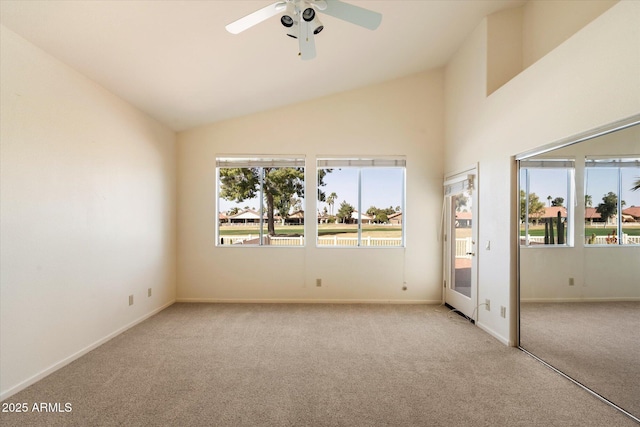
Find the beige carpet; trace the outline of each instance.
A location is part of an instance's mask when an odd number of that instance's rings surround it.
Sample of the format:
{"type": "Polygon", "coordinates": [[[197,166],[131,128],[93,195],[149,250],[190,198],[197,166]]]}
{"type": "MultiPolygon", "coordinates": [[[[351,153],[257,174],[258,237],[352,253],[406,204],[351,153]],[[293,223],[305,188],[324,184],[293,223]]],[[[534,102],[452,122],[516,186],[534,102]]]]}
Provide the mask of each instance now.
{"type": "Polygon", "coordinates": [[[4,426],[449,426],[636,426],[633,421],[517,349],[507,347],[443,307],[398,305],[322,305],[176,304],[11,398],[6,402],[49,402],[70,403],[73,411],[65,413],[0,414],[0,424],[4,426]]]}
{"type": "Polygon", "coordinates": [[[521,346],[530,352],[634,415],[640,418],[640,302],[573,302],[569,303],[522,303],[521,308],[521,346]]]}

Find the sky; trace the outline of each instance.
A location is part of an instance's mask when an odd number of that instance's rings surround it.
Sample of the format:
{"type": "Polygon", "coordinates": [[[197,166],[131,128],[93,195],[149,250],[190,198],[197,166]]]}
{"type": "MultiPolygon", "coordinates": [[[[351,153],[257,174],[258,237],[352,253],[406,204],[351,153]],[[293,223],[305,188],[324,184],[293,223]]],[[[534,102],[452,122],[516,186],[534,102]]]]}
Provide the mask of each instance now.
{"type": "MultiPolygon", "coordinates": [[[[362,168],[362,211],[365,212],[372,206],[383,208],[402,206],[404,179],[402,168],[362,168]]],[[[335,215],[342,201],[345,201],[357,209],[358,199],[358,168],[347,168],[334,169],[324,177],[325,186],[321,188],[328,197],[334,191],[338,197],[332,209],[335,215]]],[[[220,198],[219,205],[219,211],[225,212],[236,206],[241,209],[247,206],[257,211],[260,202],[257,198],[238,203],[220,198]]],[[[325,202],[318,202],[318,209],[322,212],[325,206],[329,212],[330,208],[325,202]]],[[[307,179],[315,179],[307,174],[307,179]]]]}
{"type": "MultiPolygon", "coordinates": [[[[402,206],[404,177],[402,168],[362,168],[362,211],[366,212],[370,207],[384,208],[402,206]]],[[[324,177],[325,186],[321,188],[327,197],[334,192],[338,196],[333,208],[333,213],[336,213],[343,200],[350,204],[357,210],[358,200],[358,168],[343,168],[335,169],[324,177]]],[[[318,202],[318,209],[322,212],[325,206],[330,212],[330,208],[325,202],[318,202]]]]}

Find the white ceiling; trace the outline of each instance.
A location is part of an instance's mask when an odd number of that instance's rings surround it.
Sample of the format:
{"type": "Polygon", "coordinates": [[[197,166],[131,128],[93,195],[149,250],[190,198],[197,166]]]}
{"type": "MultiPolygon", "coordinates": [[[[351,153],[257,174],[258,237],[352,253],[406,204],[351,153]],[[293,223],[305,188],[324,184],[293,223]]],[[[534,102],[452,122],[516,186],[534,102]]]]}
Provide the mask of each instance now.
{"type": "Polygon", "coordinates": [[[382,23],[376,31],[370,31],[326,15],[319,15],[325,27],[316,38],[317,57],[309,61],[299,60],[297,42],[287,37],[276,16],[238,35],[232,35],[225,30],[225,25],[276,0],[155,0],[44,0],[0,0],[0,19],[2,24],[173,129],[180,130],[319,97],[384,81],[443,66],[483,17],[501,9],[524,4],[519,0],[398,0],[348,1],[383,14],[382,23]]]}

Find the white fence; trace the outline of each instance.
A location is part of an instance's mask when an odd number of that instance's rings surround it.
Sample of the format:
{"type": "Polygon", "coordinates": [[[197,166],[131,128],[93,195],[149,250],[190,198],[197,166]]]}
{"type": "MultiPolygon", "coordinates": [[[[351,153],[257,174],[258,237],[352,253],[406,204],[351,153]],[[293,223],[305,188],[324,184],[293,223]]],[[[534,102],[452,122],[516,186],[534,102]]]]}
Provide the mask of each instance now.
{"type": "MultiPolygon", "coordinates": [[[[403,239],[399,238],[386,237],[378,238],[367,236],[361,238],[361,246],[380,247],[400,247],[403,239]]],[[[324,236],[318,238],[317,242],[318,246],[358,246],[358,241],[357,237],[324,236]]],[[[264,235],[264,245],[281,246],[304,246],[304,236],[292,237],[281,237],[264,235]]],[[[242,245],[247,244],[256,245],[259,241],[259,235],[245,235],[241,236],[221,236],[221,245],[242,245]]]]}
{"type": "MultiPolygon", "coordinates": [[[[336,235],[319,237],[317,241],[318,246],[357,246],[357,237],[342,237],[336,235]]],[[[368,236],[362,237],[361,246],[376,247],[397,247],[401,246],[401,238],[386,237],[376,238],[368,236]]],[[[264,235],[265,245],[280,246],[304,246],[305,243],[304,236],[292,237],[277,237],[264,235]]],[[[238,245],[247,244],[254,245],[258,244],[259,235],[243,235],[241,236],[221,236],[221,243],[224,245],[238,245]]],[[[471,258],[470,252],[472,252],[472,238],[456,238],[455,253],[455,258],[471,258]]],[[[630,236],[623,233],[622,244],[640,244],[640,236],[630,236]]],[[[529,236],[529,242],[535,245],[544,245],[544,236],[529,236]]],[[[607,236],[597,236],[593,244],[596,245],[607,245],[606,240],[607,236]]],[[[522,236],[522,243],[524,243],[524,236],[522,236]]]]}
{"type": "Polygon", "coordinates": [[[469,253],[473,252],[472,244],[472,240],[471,236],[466,238],[455,238],[455,258],[470,258],[473,256],[469,253]]]}
{"type": "MultiPolygon", "coordinates": [[[[369,236],[363,236],[361,239],[361,246],[380,247],[396,247],[401,246],[402,240],[401,238],[384,237],[380,238],[376,238],[369,236]]],[[[318,246],[358,246],[358,241],[357,237],[340,237],[336,235],[334,236],[330,236],[318,237],[318,246]]]]}
{"type": "MultiPolygon", "coordinates": [[[[640,244],[640,236],[631,236],[623,232],[622,237],[622,244],[628,244],[632,245],[636,244],[640,244]]],[[[536,245],[544,244],[544,236],[528,236],[529,242],[536,245]]],[[[607,236],[596,236],[592,244],[595,245],[607,245],[607,236]]],[[[586,238],[584,243],[589,244],[589,238],[586,238]]],[[[522,243],[524,243],[524,236],[521,236],[522,243]]]]}

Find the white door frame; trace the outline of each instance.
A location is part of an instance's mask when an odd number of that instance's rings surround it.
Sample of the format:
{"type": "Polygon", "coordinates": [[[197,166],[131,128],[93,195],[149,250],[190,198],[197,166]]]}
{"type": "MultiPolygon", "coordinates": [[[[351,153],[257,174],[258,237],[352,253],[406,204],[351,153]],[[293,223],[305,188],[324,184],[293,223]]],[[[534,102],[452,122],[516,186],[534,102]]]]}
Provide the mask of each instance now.
{"type": "Polygon", "coordinates": [[[478,266],[477,246],[478,238],[478,169],[477,165],[463,171],[447,176],[444,183],[445,191],[444,200],[443,237],[443,301],[471,319],[476,320],[477,314],[476,310],[477,306],[478,284],[477,276],[478,266]],[[465,295],[455,290],[455,273],[456,243],[454,213],[454,196],[468,190],[471,194],[471,246],[465,250],[471,262],[470,278],[470,295],[465,295]]]}

